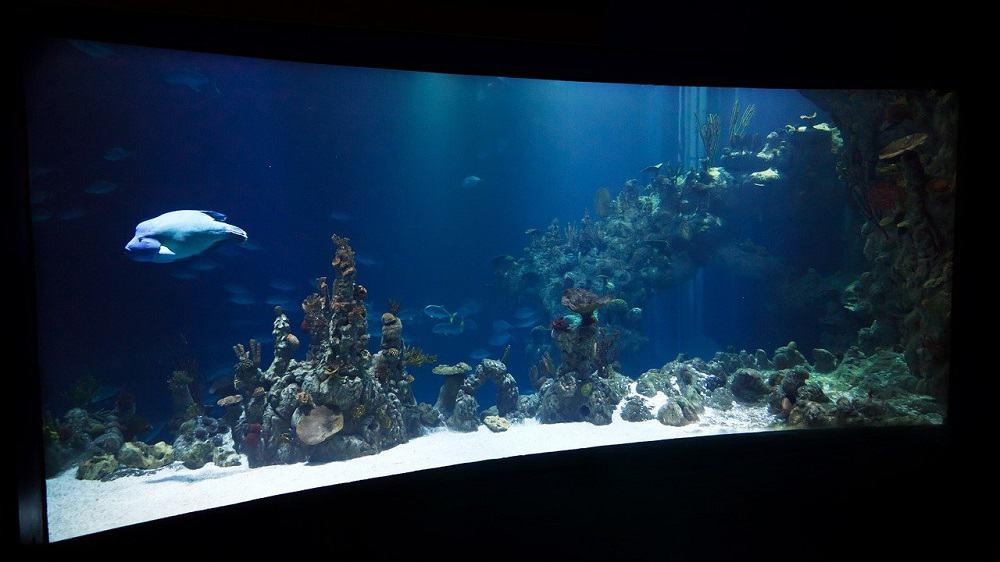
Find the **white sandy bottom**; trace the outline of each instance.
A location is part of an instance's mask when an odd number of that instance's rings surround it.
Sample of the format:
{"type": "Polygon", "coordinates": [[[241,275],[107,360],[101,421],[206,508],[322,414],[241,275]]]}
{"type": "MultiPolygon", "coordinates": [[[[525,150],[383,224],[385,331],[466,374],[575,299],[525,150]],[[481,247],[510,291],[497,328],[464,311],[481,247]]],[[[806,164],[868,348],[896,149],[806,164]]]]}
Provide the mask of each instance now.
{"type": "MultiPolygon", "coordinates": [[[[522,424],[513,424],[507,432],[493,433],[482,425],[477,432],[465,433],[440,430],[371,456],[317,465],[297,464],[247,468],[245,456],[241,467],[221,468],[211,464],[197,470],[188,470],[178,463],[144,476],[124,477],[108,482],[76,480],[74,468],[46,481],[49,540],[55,541],[157,519],[296,491],[477,461],[590,447],[729,433],[762,431],[771,420],[765,408],[750,409],[737,406],[728,411],[706,410],[698,423],[682,427],[665,426],[654,419],[643,422],[625,422],[616,411],[612,424],[601,426],[583,423],[542,424],[529,420],[522,424]]],[[[660,393],[653,401],[658,407],[666,398],[660,393]]]]}

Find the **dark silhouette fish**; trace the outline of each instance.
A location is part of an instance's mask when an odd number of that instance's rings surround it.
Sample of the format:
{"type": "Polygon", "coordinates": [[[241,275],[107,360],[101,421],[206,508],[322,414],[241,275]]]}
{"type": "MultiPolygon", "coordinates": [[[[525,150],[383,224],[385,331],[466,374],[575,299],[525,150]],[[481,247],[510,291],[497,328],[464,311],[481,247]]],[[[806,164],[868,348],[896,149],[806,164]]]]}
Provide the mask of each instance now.
{"type": "Polygon", "coordinates": [[[97,195],[102,195],[110,193],[118,189],[117,184],[104,180],[98,180],[89,185],[85,190],[86,193],[97,195]]]}
{"type": "Polygon", "coordinates": [[[116,162],[131,157],[134,153],[133,151],[129,151],[120,146],[116,146],[104,152],[103,158],[109,161],[116,162]]]}
{"type": "Polygon", "coordinates": [[[73,47],[82,52],[95,59],[104,59],[116,56],[118,54],[108,45],[92,41],[78,40],[68,40],[73,47]]]}

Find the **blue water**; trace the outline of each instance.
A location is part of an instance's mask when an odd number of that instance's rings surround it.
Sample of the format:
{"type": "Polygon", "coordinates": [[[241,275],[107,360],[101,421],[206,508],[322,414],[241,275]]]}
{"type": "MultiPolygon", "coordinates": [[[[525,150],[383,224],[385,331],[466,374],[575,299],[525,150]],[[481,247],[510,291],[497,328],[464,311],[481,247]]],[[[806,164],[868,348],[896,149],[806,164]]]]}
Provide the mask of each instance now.
{"type": "MultiPolygon", "coordinates": [[[[563,82],[336,67],[113,46],[110,53],[56,40],[27,80],[29,142],[35,213],[41,359],[45,400],[55,413],[66,407],[65,391],[87,373],[136,394],[139,410],[155,421],[170,416],[166,380],[177,365],[196,363],[204,380],[233,366],[232,345],[255,337],[266,341],[263,367],[270,363],[271,299],[286,298],[293,327],[303,319],[298,306],[316,276],[331,276],[332,233],[348,236],[359,255],[359,282],[367,286],[375,320],[391,298],[418,312],[415,321],[404,321],[404,340],[437,355],[440,363],[470,362],[469,354],[482,347],[498,357],[503,350],[488,343],[494,320],[515,321],[512,311],[533,301],[510,294],[497,284],[490,261],[495,255],[522,255],[526,228],[544,228],[555,217],[565,224],[593,210],[594,192],[605,185],[615,192],[646,165],[683,158],[694,116],[680,110],[684,88],[563,82]],[[250,246],[223,245],[189,261],[161,265],[131,261],[122,253],[138,222],[178,208],[218,210],[250,234],[250,246]],[[468,298],[480,303],[476,329],[454,337],[432,333],[433,321],[418,311],[433,303],[455,311],[468,298]],[[118,186],[102,195],[85,191],[98,180],[118,186]]],[[[641,351],[620,357],[627,374],[634,377],[683,353],[705,357],[725,347],[773,349],[795,338],[805,347],[817,335],[809,324],[768,324],[760,299],[763,289],[707,266],[690,281],[657,294],[645,304],[644,331],[651,341],[641,351]]],[[[701,111],[728,116],[734,99],[758,107],[751,130],[764,135],[817,110],[794,90],[702,89],[701,111]]],[[[801,225],[762,224],[748,208],[742,228],[776,255],[798,256],[801,225]]],[[[514,328],[509,369],[528,390],[527,329],[514,328]]],[[[410,368],[418,401],[434,402],[441,381],[426,367],[410,368]]],[[[837,264],[819,261],[800,265],[830,271],[837,264]]],[[[829,241],[833,257],[840,241],[829,241]]]]}

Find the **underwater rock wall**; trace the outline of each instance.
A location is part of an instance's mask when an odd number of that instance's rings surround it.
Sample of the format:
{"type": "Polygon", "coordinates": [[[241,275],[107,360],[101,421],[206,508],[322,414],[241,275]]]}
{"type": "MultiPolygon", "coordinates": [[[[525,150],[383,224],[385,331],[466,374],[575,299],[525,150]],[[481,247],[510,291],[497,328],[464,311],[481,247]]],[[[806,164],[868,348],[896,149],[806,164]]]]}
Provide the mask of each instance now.
{"type": "Polygon", "coordinates": [[[857,333],[857,343],[867,354],[886,347],[902,351],[910,369],[916,376],[912,389],[942,398],[946,395],[950,361],[952,272],[954,237],[954,194],[956,187],[957,100],[954,92],[870,91],[804,91],[804,95],[831,113],[844,134],[844,150],[838,166],[866,220],[860,230],[868,270],[856,278],[850,287],[848,307],[864,319],[865,327],[857,333]]]}
{"type": "MultiPolygon", "coordinates": [[[[828,287],[846,276],[831,282],[820,276],[819,283],[806,271],[834,231],[842,230],[842,217],[829,212],[831,205],[841,207],[849,200],[834,167],[842,143],[839,131],[825,123],[814,124],[814,116],[802,116],[800,125],[773,132],[763,140],[732,136],[729,146],[721,151],[720,166],[712,166],[713,157],[705,158],[700,169],[683,171],[661,163],[641,171],[646,180],[629,179],[614,198],[606,187],[599,189],[594,200],[595,219],[587,211],[579,222],[562,225],[556,219],[545,229],[527,229],[529,242],[521,257],[497,256],[492,264],[501,284],[522,300],[526,294],[555,316],[560,309],[562,293],[568,289],[581,289],[609,297],[601,317],[617,335],[620,350],[633,353],[647,342],[639,330],[645,302],[658,291],[690,280],[703,265],[718,264],[745,278],[767,280],[776,316],[810,319],[830,315],[831,334],[824,339],[842,351],[850,344],[839,333],[858,329],[838,314],[841,287],[828,287]],[[771,232],[782,229],[797,233],[789,256],[777,257],[761,245],[740,235],[739,225],[764,223],[771,232]],[[800,299],[784,299],[791,294],[801,295],[800,299]],[[803,230],[802,223],[816,225],[803,230]]],[[[535,328],[528,351],[535,362],[551,350],[541,328],[535,328]]]]}

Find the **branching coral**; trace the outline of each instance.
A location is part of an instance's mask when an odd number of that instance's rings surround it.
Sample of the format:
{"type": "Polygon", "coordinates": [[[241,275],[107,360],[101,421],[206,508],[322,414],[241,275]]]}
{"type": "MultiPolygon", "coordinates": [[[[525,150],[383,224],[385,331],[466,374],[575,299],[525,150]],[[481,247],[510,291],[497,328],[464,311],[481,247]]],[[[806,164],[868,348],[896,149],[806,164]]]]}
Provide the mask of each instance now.
{"type": "Polygon", "coordinates": [[[433,363],[437,361],[437,356],[425,353],[422,349],[414,346],[405,346],[402,353],[403,360],[403,364],[409,366],[420,367],[420,366],[433,363]]]}

